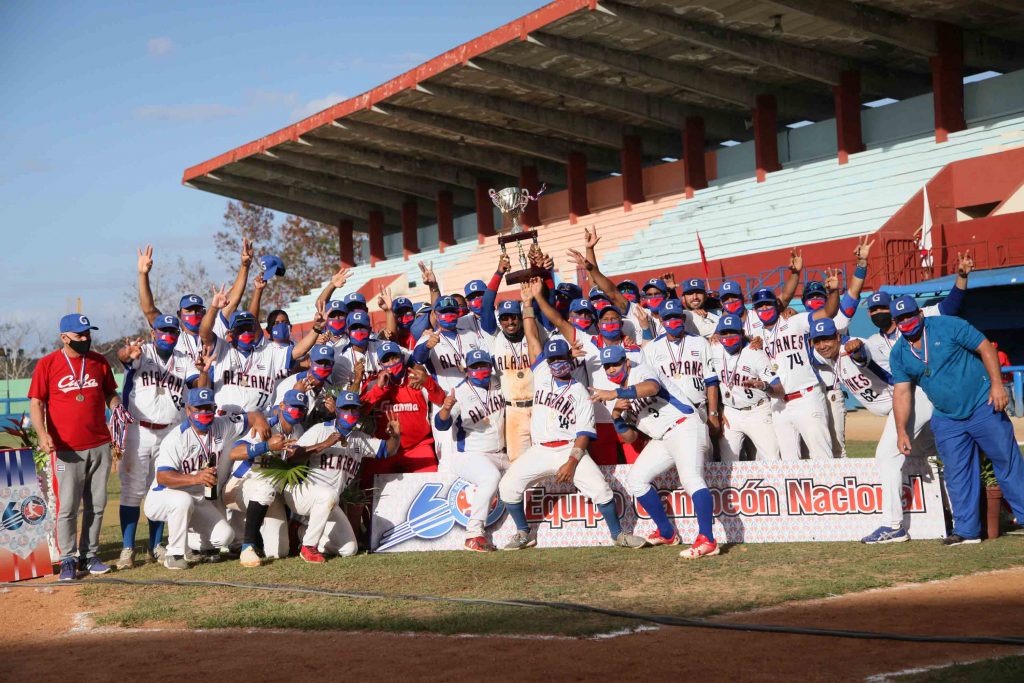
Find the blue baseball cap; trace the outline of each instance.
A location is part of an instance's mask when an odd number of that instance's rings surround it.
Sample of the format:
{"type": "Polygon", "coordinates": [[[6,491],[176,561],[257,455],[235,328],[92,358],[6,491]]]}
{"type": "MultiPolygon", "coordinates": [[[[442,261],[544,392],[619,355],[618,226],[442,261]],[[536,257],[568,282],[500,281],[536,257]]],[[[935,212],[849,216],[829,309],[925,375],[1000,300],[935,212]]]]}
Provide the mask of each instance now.
{"type": "Polygon", "coordinates": [[[186,404],[193,407],[208,406],[216,406],[213,390],[209,388],[206,387],[202,388],[193,388],[188,391],[186,404]]]}
{"type": "Polygon", "coordinates": [[[603,318],[605,313],[609,311],[613,311],[622,317],[622,312],[618,307],[613,304],[609,304],[603,307],[599,312],[599,318],[603,318]]]}
{"type": "Polygon", "coordinates": [[[393,300],[392,306],[392,310],[396,312],[400,310],[409,309],[413,309],[413,304],[411,300],[405,297],[398,297],[393,300]]]}
{"type": "Polygon", "coordinates": [[[754,307],[763,304],[777,304],[777,298],[774,292],[771,288],[762,288],[755,291],[751,296],[751,301],[754,307]]]}
{"type": "Polygon", "coordinates": [[[554,358],[568,358],[572,355],[567,341],[559,338],[549,340],[545,345],[544,350],[545,357],[549,359],[554,358]]]}
{"type": "Polygon", "coordinates": [[[719,289],[719,300],[723,299],[729,296],[734,296],[742,299],[743,297],[742,288],[738,282],[730,280],[724,280],[719,289]]]}
{"type": "Polygon", "coordinates": [[[892,300],[890,306],[890,311],[893,319],[906,315],[915,313],[919,311],[918,305],[915,299],[908,295],[902,295],[892,300]]]}
{"type": "Polygon", "coordinates": [[[491,364],[493,361],[491,356],[487,351],[480,349],[472,349],[466,353],[465,359],[465,363],[467,367],[483,363],[486,364],[491,364]]]}
{"type": "Polygon", "coordinates": [[[365,309],[366,303],[365,296],[357,292],[353,292],[344,296],[342,300],[347,309],[351,311],[355,306],[362,305],[365,309]]]}
{"type": "Polygon", "coordinates": [[[325,306],[325,315],[329,317],[331,313],[340,312],[344,313],[347,312],[345,304],[342,300],[329,300],[325,306]]]}
{"type": "Polygon", "coordinates": [[[257,324],[256,318],[251,312],[245,311],[237,311],[232,314],[228,327],[233,330],[244,327],[253,326],[257,324]]]}
{"type": "Polygon", "coordinates": [[[275,276],[285,276],[285,266],[283,261],[280,257],[273,255],[265,255],[258,259],[261,266],[264,280],[268,280],[275,276]]]}
{"type": "Polygon", "coordinates": [[[600,360],[602,365],[608,365],[617,364],[623,362],[626,357],[625,350],[620,346],[610,346],[602,348],[600,355],[600,360]]]}
{"type": "Polygon", "coordinates": [[[631,290],[639,294],[639,287],[635,281],[628,279],[618,283],[617,288],[620,292],[627,289],[631,290]]]}
{"type": "Polygon", "coordinates": [[[801,298],[804,301],[813,296],[827,297],[827,292],[823,284],[819,281],[812,281],[806,283],[804,286],[801,298]]]}
{"type": "Polygon", "coordinates": [[[202,297],[194,294],[188,294],[180,298],[179,305],[179,309],[182,310],[197,307],[204,307],[204,303],[202,297]]]}
{"type": "Polygon", "coordinates": [[[596,309],[590,301],[586,299],[579,298],[574,300],[570,305],[569,312],[575,312],[586,311],[596,316],[596,309]]]}
{"type": "Polygon", "coordinates": [[[352,328],[353,326],[370,327],[370,317],[368,313],[362,310],[354,310],[347,314],[346,323],[346,328],[352,328]]]}
{"type": "Polygon", "coordinates": [[[598,287],[594,286],[589,290],[588,295],[588,299],[592,300],[596,298],[604,299],[610,301],[609,297],[603,290],[598,287]]]}
{"type": "Polygon", "coordinates": [[[308,407],[308,397],[306,393],[302,391],[292,389],[285,392],[282,402],[286,405],[298,407],[308,407]]]}
{"type": "Polygon", "coordinates": [[[390,341],[384,341],[377,346],[377,354],[378,360],[383,360],[386,356],[395,354],[401,356],[402,355],[402,348],[394,342],[390,341]]]}
{"type": "Polygon", "coordinates": [[[428,303],[422,302],[413,305],[413,311],[415,315],[427,314],[432,311],[432,306],[428,303]]]}
{"type": "Polygon", "coordinates": [[[816,319],[812,322],[809,336],[812,341],[815,339],[834,336],[838,332],[833,319],[827,318],[816,319]]]}
{"type": "Polygon", "coordinates": [[[522,305],[520,301],[514,300],[506,300],[499,303],[497,312],[499,316],[507,315],[522,316],[522,305]]]}
{"type": "Polygon", "coordinates": [[[90,330],[98,330],[98,327],[92,326],[88,318],[84,315],[75,313],[66,315],[62,317],[59,323],[59,329],[60,333],[81,333],[90,330]]]}
{"type": "Polygon", "coordinates": [[[572,301],[576,299],[582,298],[583,294],[582,289],[577,285],[572,283],[564,282],[557,285],[555,289],[555,295],[572,301]]]}
{"type": "Polygon", "coordinates": [[[660,278],[651,278],[644,284],[643,289],[646,293],[646,289],[655,288],[664,293],[668,293],[669,290],[664,280],[660,278]]]}
{"type": "Polygon", "coordinates": [[[155,318],[152,324],[152,328],[155,330],[166,329],[171,329],[180,330],[180,322],[177,317],[170,315],[160,315],[155,318]]]}
{"type": "Polygon", "coordinates": [[[350,391],[345,391],[343,392],[339,392],[336,398],[336,407],[346,406],[351,407],[360,407],[361,405],[360,399],[357,393],[350,391]]]}
{"type": "Polygon", "coordinates": [[[682,293],[686,293],[698,291],[703,293],[707,292],[706,284],[704,280],[699,278],[690,278],[683,283],[682,293]]]}
{"type": "Polygon", "coordinates": [[[441,297],[438,299],[435,306],[438,313],[445,312],[457,312],[462,308],[458,301],[451,295],[441,297]]]}
{"type": "Polygon", "coordinates": [[[740,316],[733,314],[726,314],[720,318],[716,327],[716,332],[721,333],[725,331],[734,331],[742,333],[744,329],[744,325],[740,316]]]}
{"type": "Polygon", "coordinates": [[[470,298],[477,295],[483,295],[487,288],[485,283],[481,280],[473,280],[466,284],[464,288],[464,293],[466,298],[470,298]]]}
{"type": "Polygon", "coordinates": [[[659,315],[663,318],[685,317],[685,309],[681,301],[674,299],[666,299],[660,306],[658,310],[659,315]]]}
{"type": "Polygon", "coordinates": [[[867,309],[882,308],[889,308],[891,304],[891,297],[887,292],[879,291],[874,293],[869,297],[867,299],[867,309]]]}
{"type": "Polygon", "coordinates": [[[334,349],[330,346],[321,344],[317,344],[311,348],[309,354],[311,363],[319,363],[328,362],[333,365],[335,361],[335,356],[334,349]]]}

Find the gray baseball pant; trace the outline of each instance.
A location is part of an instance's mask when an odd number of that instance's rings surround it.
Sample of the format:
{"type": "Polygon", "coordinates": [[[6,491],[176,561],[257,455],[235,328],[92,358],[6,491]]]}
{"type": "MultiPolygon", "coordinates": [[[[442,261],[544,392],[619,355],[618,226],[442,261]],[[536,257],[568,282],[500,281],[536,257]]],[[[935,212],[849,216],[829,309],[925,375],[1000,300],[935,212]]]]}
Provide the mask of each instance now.
{"type": "Polygon", "coordinates": [[[110,443],[80,451],[58,451],[52,462],[57,486],[58,509],[56,523],[57,546],[61,561],[74,557],[90,558],[98,556],[100,531],[107,498],[106,488],[112,462],[110,443]],[[77,537],[79,503],[82,507],[82,538],[77,537]]]}

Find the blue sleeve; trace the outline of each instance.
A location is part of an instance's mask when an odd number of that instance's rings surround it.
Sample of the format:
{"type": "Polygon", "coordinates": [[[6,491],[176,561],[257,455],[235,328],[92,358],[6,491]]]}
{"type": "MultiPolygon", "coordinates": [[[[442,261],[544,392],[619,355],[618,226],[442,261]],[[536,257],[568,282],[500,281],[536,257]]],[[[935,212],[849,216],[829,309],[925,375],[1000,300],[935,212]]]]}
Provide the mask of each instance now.
{"type": "Polygon", "coordinates": [[[441,420],[439,412],[435,414],[434,421],[435,427],[440,431],[446,431],[452,427],[453,420],[450,414],[448,420],[441,420]]]}
{"type": "Polygon", "coordinates": [[[191,388],[195,381],[198,379],[199,375],[197,374],[186,378],[185,380],[185,384],[190,388],[191,388]]]}
{"type": "Polygon", "coordinates": [[[857,298],[852,297],[848,292],[844,292],[840,300],[839,309],[845,316],[852,318],[856,312],[859,301],[859,297],[857,298]]]}
{"type": "Polygon", "coordinates": [[[655,339],[654,331],[654,327],[652,323],[648,328],[642,330],[642,337],[646,340],[650,341],[655,339]]]}
{"type": "Polygon", "coordinates": [[[541,355],[540,353],[531,366],[531,370],[535,370],[540,364],[546,360],[546,352],[542,350],[541,355]]]}
{"type": "Polygon", "coordinates": [[[967,350],[974,351],[985,340],[985,336],[979,330],[969,323],[959,318],[948,318],[949,322],[953,324],[953,338],[956,342],[967,350]]]}
{"type": "Polygon", "coordinates": [[[949,293],[937,306],[940,315],[945,316],[953,316],[957,315],[963,303],[966,291],[954,286],[949,293]]]}
{"type": "Polygon", "coordinates": [[[483,295],[480,317],[480,324],[482,329],[489,334],[494,335],[497,331],[497,323],[495,315],[495,306],[497,291],[488,288],[483,295]]]}
{"type": "Polygon", "coordinates": [[[415,340],[418,340],[429,327],[430,323],[430,313],[416,317],[410,326],[410,333],[415,340]]]}
{"type": "Polygon", "coordinates": [[[429,362],[430,349],[424,344],[418,344],[414,349],[412,355],[413,361],[421,365],[425,365],[429,362]]]}
{"type": "Polygon", "coordinates": [[[895,386],[896,384],[912,382],[902,363],[900,354],[894,352],[897,350],[894,347],[894,351],[890,356],[890,365],[891,383],[895,386]]]}
{"type": "Polygon", "coordinates": [[[719,386],[719,380],[716,376],[711,378],[707,378],[703,379],[705,386],[719,386]]]}

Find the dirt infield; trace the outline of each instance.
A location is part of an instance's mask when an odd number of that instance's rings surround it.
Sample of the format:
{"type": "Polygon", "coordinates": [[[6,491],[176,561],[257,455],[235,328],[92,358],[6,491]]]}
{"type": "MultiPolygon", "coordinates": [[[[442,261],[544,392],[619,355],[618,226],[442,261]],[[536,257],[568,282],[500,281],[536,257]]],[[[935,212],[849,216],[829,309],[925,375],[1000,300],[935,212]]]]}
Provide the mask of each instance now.
{"type": "MultiPolygon", "coordinates": [[[[455,678],[537,681],[607,678],[609,674],[657,680],[678,680],[689,673],[710,680],[854,680],[915,667],[1019,653],[1021,648],[891,642],[677,628],[666,628],[605,639],[475,638],[371,633],[224,631],[189,632],[168,624],[158,629],[95,629],[81,616],[77,590],[57,589],[50,594],[19,588],[0,595],[0,680],[47,681],[74,675],[98,682],[138,677],[144,680],[177,680],[190,674],[231,675],[254,681],[284,681],[327,672],[374,679],[404,677],[437,681],[455,678]]],[[[935,582],[885,589],[720,617],[721,620],[863,630],[962,635],[1024,635],[1024,567],[935,582]]]]}

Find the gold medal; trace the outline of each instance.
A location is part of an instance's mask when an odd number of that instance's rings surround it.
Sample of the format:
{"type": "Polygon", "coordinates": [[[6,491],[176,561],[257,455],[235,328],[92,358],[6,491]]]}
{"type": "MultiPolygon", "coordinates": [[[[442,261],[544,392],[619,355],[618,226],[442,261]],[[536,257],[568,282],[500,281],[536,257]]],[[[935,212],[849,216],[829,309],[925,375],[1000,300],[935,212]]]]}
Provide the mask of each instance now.
{"type": "Polygon", "coordinates": [[[777,372],[779,368],[778,364],[774,364],[774,362],[771,367],[773,372],[777,372]]]}
{"type": "Polygon", "coordinates": [[[163,386],[158,386],[155,392],[157,396],[162,396],[165,394],[165,390],[163,386]]]}
{"type": "Polygon", "coordinates": [[[76,395],[76,399],[75,400],[79,402],[84,402],[85,399],[84,394],[80,393],[76,395]]]}
{"type": "Polygon", "coordinates": [[[517,373],[517,377],[520,379],[522,379],[525,377],[525,373],[522,371],[518,371],[517,373]]]}
{"type": "Polygon", "coordinates": [[[731,395],[729,390],[725,390],[723,393],[723,397],[727,399],[730,398],[730,394],[731,395]]]}

